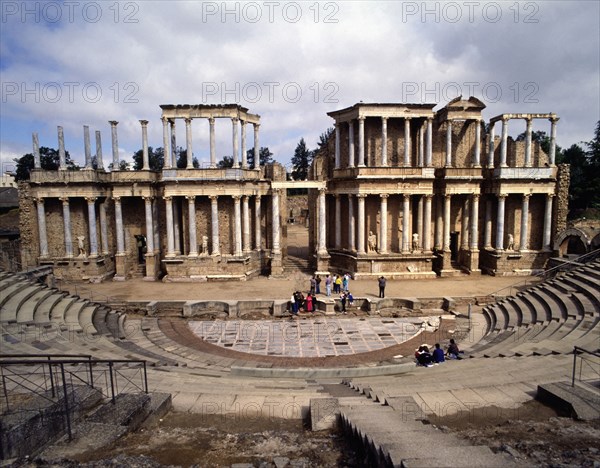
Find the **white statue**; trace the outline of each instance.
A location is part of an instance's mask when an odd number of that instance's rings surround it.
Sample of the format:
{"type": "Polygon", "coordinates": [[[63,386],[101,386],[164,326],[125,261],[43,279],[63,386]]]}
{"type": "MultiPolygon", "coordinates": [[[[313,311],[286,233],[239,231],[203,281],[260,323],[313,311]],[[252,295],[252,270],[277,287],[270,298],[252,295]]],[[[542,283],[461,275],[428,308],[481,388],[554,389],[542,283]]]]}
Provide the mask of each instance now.
{"type": "Polygon", "coordinates": [[[514,250],[514,238],[513,234],[509,233],[508,236],[508,241],[507,250],[514,250]]]}
{"type": "Polygon", "coordinates": [[[208,236],[204,235],[202,236],[201,253],[203,255],[208,255],[208,236]]]}
{"type": "Polygon", "coordinates": [[[412,236],[412,250],[414,251],[418,251],[420,248],[419,239],[419,235],[418,233],[414,233],[412,236]]]}
{"type": "Polygon", "coordinates": [[[79,253],[78,257],[85,257],[87,256],[84,244],[85,237],[83,236],[77,236],[79,253]]]}
{"type": "Polygon", "coordinates": [[[371,252],[375,252],[377,248],[377,236],[371,231],[369,231],[368,242],[368,251],[371,252]]]}

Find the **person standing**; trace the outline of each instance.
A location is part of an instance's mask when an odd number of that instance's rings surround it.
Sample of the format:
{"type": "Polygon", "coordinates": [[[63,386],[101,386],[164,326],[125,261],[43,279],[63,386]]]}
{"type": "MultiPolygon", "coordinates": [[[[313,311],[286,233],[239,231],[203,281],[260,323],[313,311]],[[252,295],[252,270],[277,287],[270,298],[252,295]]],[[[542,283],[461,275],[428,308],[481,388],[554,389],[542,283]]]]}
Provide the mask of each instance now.
{"type": "Polygon", "coordinates": [[[291,309],[292,317],[297,315],[298,313],[298,306],[296,302],[296,297],[295,293],[293,293],[290,300],[291,309]]]}
{"type": "Polygon", "coordinates": [[[379,298],[384,298],[385,296],[385,291],[386,281],[385,277],[381,276],[378,280],[379,290],[379,298]]]}
{"type": "Polygon", "coordinates": [[[346,303],[347,297],[345,292],[342,292],[340,296],[341,306],[341,310],[342,314],[347,314],[346,307],[346,303]]]}
{"type": "Polygon", "coordinates": [[[312,295],[314,295],[316,290],[316,279],[315,275],[313,275],[310,280],[310,292],[308,292],[312,295]]]}
{"type": "Polygon", "coordinates": [[[321,282],[321,279],[319,275],[316,275],[315,282],[316,280],[316,294],[321,294],[320,286],[321,282]]]}
{"type": "Polygon", "coordinates": [[[306,306],[306,312],[310,312],[310,313],[314,312],[314,306],[313,299],[314,301],[313,295],[309,293],[306,298],[305,302],[306,306]]]}
{"type": "Polygon", "coordinates": [[[340,293],[341,292],[342,282],[342,277],[338,275],[335,278],[334,292],[336,293],[340,293]]]}
{"type": "Polygon", "coordinates": [[[343,291],[347,293],[349,290],[349,280],[350,276],[349,274],[345,274],[343,277],[342,284],[343,291]]]}
{"type": "Polygon", "coordinates": [[[332,280],[330,275],[328,274],[325,280],[326,294],[326,296],[331,296],[331,286],[332,280]]]}

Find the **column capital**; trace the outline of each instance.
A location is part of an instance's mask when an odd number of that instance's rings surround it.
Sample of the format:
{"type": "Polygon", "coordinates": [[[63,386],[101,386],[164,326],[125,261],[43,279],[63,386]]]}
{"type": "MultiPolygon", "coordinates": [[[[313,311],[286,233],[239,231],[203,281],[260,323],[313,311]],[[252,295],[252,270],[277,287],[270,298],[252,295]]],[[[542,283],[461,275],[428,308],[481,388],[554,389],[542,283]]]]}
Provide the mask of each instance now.
{"type": "Polygon", "coordinates": [[[218,199],[218,195],[209,195],[208,198],[212,201],[217,201],[218,199]]]}
{"type": "Polygon", "coordinates": [[[433,121],[433,117],[431,116],[427,116],[426,119],[428,122],[428,123],[433,121]]]}
{"type": "Polygon", "coordinates": [[[361,193],[357,194],[356,193],[356,197],[360,199],[365,199],[367,196],[367,194],[361,193]]]}
{"type": "Polygon", "coordinates": [[[63,196],[65,197],[59,197],[59,200],[61,200],[63,204],[68,204],[69,202],[69,197],[67,196],[63,196]]]}
{"type": "Polygon", "coordinates": [[[255,197],[256,200],[260,200],[262,196],[261,194],[256,194],[255,197]]]}
{"type": "Polygon", "coordinates": [[[554,124],[558,122],[560,119],[559,117],[553,116],[548,119],[550,122],[554,124]]]}
{"type": "Polygon", "coordinates": [[[242,200],[244,201],[248,201],[249,199],[249,195],[242,195],[242,200]]]}
{"type": "Polygon", "coordinates": [[[165,125],[170,122],[168,121],[171,120],[166,117],[167,116],[162,116],[161,119],[161,120],[165,125]]]}
{"type": "Polygon", "coordinates": [[[447,200],[450,200],[452,195],[450,194],[444,194],[444,198],[447,200]]]}
{"type": "Polygon", "coordinates": [[[342,196],[338,193],[334,193],[333,195],[336,200],[340,199],[340,196],[342,196]]]}
{"type": "Polygon", "coordinates": [[[357,119],[359,121],[363,121],[367,118],[364,116],[358,116],[357,119]]]}
{"type": "Polygon", "coordinates": [[[208,118],[209,124],[213,125],[215,122],[215,118],[211,116],[211,117],[208,118]]]}
{"type": "Polygon", "coordinates": [[[524,199],[529,199],[532,195],[532,193],[524,193],[523,196],[524,199]]]}
{"type": "Polygon", "coordinates": [[[114,120],[109,120],[111,121],[107,121],[111,124],[111,126],[115,127],[114,126],[118,125],[119,122],[114,120]]]}
{"type": "Polygon", "coordinates": [[[405,116],[404,119],[408,121],[409,121],[413,118],[410,116],[405,116]]]}
{"type": "Polygon", "coordinates": [[[184,120],[186,124],[191,124],[191,123],[193,119],[190,117],[185,117],[184,120]]]}
{"type": "Polygon", "coordinates": [[[112,199],[115,204],[117,203],[121,203],[121,196],[114,196],[114,194],[111,198],[107,198],[107,201],[112,199]]]}
{"type": "Polygon", "coordinates": [[[275,188],[277,189],[272,189],[272,194],[274,195],[278,195],[278,196],[282,194],[283,190],[279,188],[275,188]]]}
{"type": "Polygon", "coordinates": [[[431,200],[433,198],[433,194],[425,194],[424,196],[426,199],[431,200]]]}
{"type": "Polygon", "coordinates": [[[327,191],[326,188],[321,187],[321,188],[318,189],[320,195],[322,194],[326,194],[327,191]]]}
{"type": "Polygon", "coordinates": [[[404,201],[409,200],[411,195],[409,194],[403,194],[403,199],[404,201]]]}
{"type": "Polygon", "coordinates": [[[231,196],[235,201],[239,201],[240,200],[242,196],[240,195],[233,195],[231,196]]]}
{"type": "Polygon", "coordinates": [[[243,128],[247,123],[247,121],[243,119],[240,119],[240,124],[243,128]]]}
{"type": "Polygon", "coordinates": [[[503,115],[501,118],[503,124],[508,122],[509,118],[503,115]]]}
{"type": "Polygon", "coordinates": [[[191,202],[195,201],[196,197],[195,195],[186,195],[185,198],[189,201],[187,202],[191,202]]]}
{"type": "Polygon", "coordinates": [[[499,194],[497,195],[499,199],[506,199],[508,196],[508,194],[499,194]]]}
{"type": "Polygon", "coordinates": [[[551,199],[555,197],[555,194],[546,194],[547,199],[551,199]]]}
{"type": "Polygon", "coordinates": [[[34,197],[35,202],[39,204],[43,204],[45,202],[45,198],[43,197],[34,197]]]}
{"type": "Polygon", "coordinates": [[[174,197],[170,196],[163,196],[163,199],[166,201],[170,201],[168,202],[172,201],[172,198],[174,197]]]}
{"type": "Polygon", "coordinates": [[[259,129],[260,125],[260,123],[253,123],[254,129],[257,130],[259,129]]]}
{"type": "Polygon", "coordinates": [[[387,199],[389,196],[389,194],[383,193],[381,195],[380,193],[380,198],[383,200],[387,199]]]}
{"type": "Polygon", "coordinates": [[[477,200],[477,202],[480,198],[480,194],[478,193],[474,193],[471,195],[473,200],[477,200]]]}
{"type": "Polygon", "coordinates": [[[236,124],[241,120],[237,117],[233,117],[231,118],[232,122],[232,123],[236,124]]]}
{"type": "Polygon", "coordinates": [[[89,203],[87,204],[95,203],[95,202],[97,199],[97,197],[85,197],[85,200],[89,203]]]}
{"type": "Polygon", "coordinates": [[[532,117],[528,115],[529,116],[524,117],[524,119],[529,125],[533,120],[533,118],[532,117]]]}
{"type": "Polygon", "coordinates": [[[153,199],[153,197],[151,196],[142,196],[142,197],[146,203],[151,202],[153,199]]]}
{"type": "Polygon", "coordinates": [[[384,116],[381,117],[383,123],[387,122],[387,121],[389,118],[390,117],[384,116]]]}
{"type": "Polygon", "coordinates": [[[139,120],[140,123],[142,127],[146,127],[148,125],[149,121],[147,120],[139,120]]]}

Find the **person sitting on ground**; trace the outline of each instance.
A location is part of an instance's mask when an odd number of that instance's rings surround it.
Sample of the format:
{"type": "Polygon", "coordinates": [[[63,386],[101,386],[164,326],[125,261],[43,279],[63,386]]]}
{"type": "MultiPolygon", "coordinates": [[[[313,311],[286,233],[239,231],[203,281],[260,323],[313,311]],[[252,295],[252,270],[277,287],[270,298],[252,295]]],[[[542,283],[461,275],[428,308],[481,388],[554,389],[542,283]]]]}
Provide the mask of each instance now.
{"type": "Polygon", "coordinates": [[[450,339],[450,342],[447,351],[447,356],[451,359],[461,359],[463,358],[459,355],[462,353],[459,349],[457,344],[456,344],[454,339],[450,339]]]}
{"type": "Polygon", "coordinates": [[[418,365],[428,367],[432,365],[432,357],[427,346],[428,345],[421,345],[415,354],[416,354],[417,364],[418,365]]]}
{"type": "Polygon", "coordinates": [[[432,355],[433,361],[435,363],[441,363],[445,361],[444,354],[443,350],[441,348],[439,343],[435,343],[435,348],[432,355]]]}

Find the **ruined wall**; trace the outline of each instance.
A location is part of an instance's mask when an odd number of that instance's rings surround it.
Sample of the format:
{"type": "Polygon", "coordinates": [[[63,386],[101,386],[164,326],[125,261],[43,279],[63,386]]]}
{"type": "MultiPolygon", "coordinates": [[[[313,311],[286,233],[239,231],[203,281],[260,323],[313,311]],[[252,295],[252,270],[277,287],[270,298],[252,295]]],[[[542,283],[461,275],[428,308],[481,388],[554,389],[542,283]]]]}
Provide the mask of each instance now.
{"type": "Polygon", "coordinates": [[[23,268],[31,267],[37,265],[37,259],[39,253],[38,227],[36,206],[34,201],[31,197],[31,188],[28,182],[21,181],[18,185],[19,201],[19,223],[21,246],[21,259],[23,268]]]}
{"type": "Polygon", "coordinates": [[[553,218],[554,220],[552,234],[552,239],[554,239],[558,233],[567,228],[567,222],[569,193],[570,179],[570,164],[559,164],[558,169],[556,191],[553,206],[553,218]]]}

